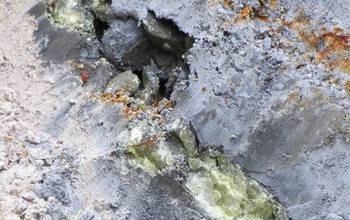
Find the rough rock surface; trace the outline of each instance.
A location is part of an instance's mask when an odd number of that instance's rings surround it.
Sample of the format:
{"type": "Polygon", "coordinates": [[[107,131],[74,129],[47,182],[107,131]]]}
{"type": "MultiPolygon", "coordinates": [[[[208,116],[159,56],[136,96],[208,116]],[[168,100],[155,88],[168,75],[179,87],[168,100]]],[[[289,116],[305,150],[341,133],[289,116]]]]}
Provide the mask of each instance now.
{"type": "Polygon", "coordinates": [[[130,71],[127,71],[120,73],[110,81],[105,91],[111,93],[113,93],[118,90],[123,90],[131,94],[137,92],[140,86],[140,81],[137,76],[133,72],[129,70],[130,71]]]}
{"type": "Polygon", "coordinates": [[[120,20],[113,21],[110,28],[106,32],[103,37],[101,42],[103,46],[104,52],[108,58],[112,60],[116,63],[123,63],[123,58],[126,54],[130,53],[138,47],[139,47],[147,40],[146,36],[142,30],[142,29],[138,27],[137,21],[133,19],[129,19],[125,20],[120,19],[120,20]]]}
{"type": "Polygon", "coordinates": [[[222,1],[218,0],[136,0],[90,1],[84,1],[84,8],[79,7],[79,0],[59,1],[71,5],[84,19],[66,20],[71,14],[63,14],[60,26],[79,33],[72,33],[55,27],[47,21],[46,7],[55,7],[54,3],[11,1],[0,1],[0,144],[0,219],[265,219],[321,219],[350,219],[349,178],[350,138],[349,103],[349,56],[350,0],[269,1],[247,0],[222,1]],[[118,77],[125,68],[133,68],[141,84],[131,97],[121,90],[105,93],[113,79],[121,85],[118,77]],[[155,35],[147,27],[150,14],[154,13],[153,22],[169,21],[182,39],[159,34],[156,40],[148,39],[155,35]],[[93,11],[102,20],[108,24],[100,41],[92,34],[88,39],[84,27],[93,31],[93,11]],[[176,47],[190,49],[179,57],[176,47]],[[194,38],[193,46],[185,40],[194,38]]]}

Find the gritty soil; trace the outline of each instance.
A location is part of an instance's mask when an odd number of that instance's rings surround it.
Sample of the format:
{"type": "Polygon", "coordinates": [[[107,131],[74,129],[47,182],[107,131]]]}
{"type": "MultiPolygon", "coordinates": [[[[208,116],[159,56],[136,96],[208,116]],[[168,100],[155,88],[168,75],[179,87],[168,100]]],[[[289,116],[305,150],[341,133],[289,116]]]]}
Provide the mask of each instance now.
{"type": "Polygon", "coordinates": [[[47,202],[37,197],[34,192],[35,185],[41,178],[46,169],[39,155],[48,154],[38,149],[28,149],[27,145],[37,145],[44,142],[49,145],[56,146],[55,150],[60,151],[59,140],[49,136],[43,124],[49,120],[56,108],[61,102],[58,97],[50,94],[53,84],[43,79],[42,75],[50,70],[42,66],[43,62],[39,56],[38,45],[33,34],[38,26],[34,18],[29,16],[26,12],[38,2],[34,0],[25,1],[19,0],[1,0],[0,6],[0,127],[0,219],[37,219],[45,211],[47,202]]]}
{"type": "Polygon", "coordinates": [[[33,193],[33,183],[37,182],[40,177],[42,172],[31,158],[24,146],[22,142],[31,141],[37,141],[39,136],[44,136],[45,133],[40,126],[40,121],[45,118],[45,112],[49,111],[56,99],[45,92],[50,88],[50,84],[39,79],[40,72],[44,71],[41,66],[41,61],[38,57],[38,53],[37,46],[33,37],[33,31],[37,28],[34,19],[25,15],[29,8],[33,5],[34,1],[9,1],[5,0],[0,3],[0,76],[0,119],[1,123],[0,130],[1,135],[0,148],[0,184],[1,188],[0,193],[0,205],[1,219],[17,219],[16,214],[21,209],[28,207],[30,210],[40,212],[44,205],[43,201],[37,199],[33,193]],[[25,197],[29,195],[30,199],[25,197]]]}

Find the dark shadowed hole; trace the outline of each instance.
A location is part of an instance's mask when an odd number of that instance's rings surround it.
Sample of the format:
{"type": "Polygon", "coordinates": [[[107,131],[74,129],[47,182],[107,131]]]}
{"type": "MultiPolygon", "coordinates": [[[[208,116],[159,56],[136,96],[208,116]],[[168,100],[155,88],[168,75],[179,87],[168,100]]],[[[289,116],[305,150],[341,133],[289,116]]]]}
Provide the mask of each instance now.
{"type": "Polygon", "coordinates": [[[136,74],[140,82],[140,88],[141,90],[145,88],[144,85],[143,72],[141,71],[133,70],[133,73],[136,74]]]}
{"type": "Polygon", "coordinates": [[[93,23],[95,31],[96,36],[99,41],[101,40],[106,30],[110,27],[108,23],[103,21],[100,19],[96,17],[96,16],[95,14],[95,18],[93,23]]]}
{"type": "Polygon", "coordinates": [[[170,98],[172,92],[171,91],[167,91],[166,84],[168,80],[162,79],[160,79],[159,82],[159,94],[161,97],[170,98]]]}
{"type": "MultiPolygon", "coordinates": [[[[175,54],[180,60],[182,56],[182,55],[188,51],[192,46],[194,42],[194,39],[188,36],[186,33],[182,32],[174,21],[168,19],[156,17],[155,11],[149,10],[149,17],[150,17],[156,20],[160,26],[168,27],[172,27],[169,29],[173,31],[171,31],[171,35],[175,38],[182,39],[182,42],[180,43],[175,44],[171,45],[175,50],[177,52],[171,52],[175,54]]],[[[157,46],[157,43],[155,43],[159,40],[155,40],[152,36],[149,36],[152,43],[156,44],[157,46]]]]}
{"type": "MultiPolygon", "coordinates": [[[[160,99],[165,98],[170,98],[175,84],[183,79],[188,79],[189,69],[182,56],[191,48],[194,40],[189,36],[180,30],[176,24],[170,20],[161,18],[157,18],[154,12],[150,11],[147,23],[150,25],[146,27],[145,23],[141,26],[134,26],[144,32],[144,38],[137,44],[130,46],[131,49],[122,55],[121,59],[114,57],[113,52],[114,49],[103,41],[111,37],[117,39],[119,36],[109,36],[108,38],[104,38],[104,33],[111,27],[108,23],[102,21],[95,15],[94,26],[97,39],[101,41],[102,47],[109,46],[102,49],[102,55],[118,69],[122,71],[130,69],[137,75],[141,83],[140,90],[144,89],[145,87],[143,78],[144,76],[143,72],[144,68],[154,63],[161,72],[158,76],[159,81],[157,97],[160,99]],[[173,71],[178,68],[184,70],[178,74],[173,71]]],[[[133,29],[131,28],[130,32],[132,33],[133,29]]],[[[108,34],[114,33],[108,31],[108,34]]],[[[122,33],[127,36],[128,33],[122,33]]],[[[124,31],[128,31],[127,27],[124,31]]],[[[124,20],[119,18],[119,21],[124,20]]]]}

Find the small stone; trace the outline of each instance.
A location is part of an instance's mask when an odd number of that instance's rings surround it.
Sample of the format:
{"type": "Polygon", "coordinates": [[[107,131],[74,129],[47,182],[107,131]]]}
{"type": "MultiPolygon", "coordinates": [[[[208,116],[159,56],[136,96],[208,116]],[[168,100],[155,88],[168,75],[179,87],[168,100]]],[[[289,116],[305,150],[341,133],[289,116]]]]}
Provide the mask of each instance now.
{"type": "Polygon", "coordinates": [[[92,34],[94,29],[93,24],[93,14],[89,11],[84,8],[79,0],[71,0],[67,1],[63,0],[55,0],[52,4],[53,9],[50,12],[52,21],[58,25],[63,27],[71,31],[76,31],[85,34],[92,34]]]}
{"type": "Polygon", "coordinates": [[[137,127],[133,128],[130,132],[130,143],[135,144],[137,144],[141,142],[143,138],[143,132],[141,128],[137,127]]]}
{"type": "Polygon", "coordinates": [[[7,162],[3,161],[0,161],[0,171],[7,170],[8,169],[8,165],[7,162]]]}
{"type": "Polygon", "coordinates": [[[111,8],[108,2],[108,0],[93,0],[91,5],[92,9],[95,13],[98,18],[105,22],[110,22],[113,20],[114,16],[111,8]]]}
{"type": "Polygon", "coordinates": [[[21,169],[17,169],[19,170],[16,170],[15,174],[15,178],[20,180],[24,180],[30,175],[27,170],[21,169]]]}
{"type": "Polygon", "coordinates": [[[240,52],[239,50],[239,55],[243,56],[247,53],[243,50],[241,50],[240,52]]]}
{"type": "Polygon", "coordinates": [[[265,50],[267,50],[271,49],[272,43],[272,41],[270,37],[266,37],[263,42],[263,46],[265,50]]]}
{"type": "Polygon", "coordinates": [[[101,218],[94,210],[88,209],[89,210],[85,210],[83,213],[82,217],[79,219],[84,220],[101,220],[101,218]]]}
{"type": "Polygon", "coordinates": [[[83,83],[87,83],[87,81],[88,81],[90,77],[89,78],[89,73],[86,71],[82,71],[80,75],[80,78],[83,83]]]}
{"type": "Polygon", "coordinates": [[[117,91],[118,90],[123,90],[132,94],[138,91],[140,85],[140,81],[137,75],[133,74],[132,71],[128,70],[128,71],[123,72],[118,75],[111,80],[106,90],[106,92],[110,92],[113,93],[117,91]]]}
{"type": "Polygon", "coordinates": [[[35,200],[36,195],[32,192],[25,192],[21,194],[21,197],[25,200],[31,202],[35,200]]]}
{"type": "Polygon", "coordinates": [[[193,131],[192,130],[189,124],[182,120],[176,120],[171,126],[170,130],[176,133],[179,138],[181,141],[185,149],[187,156],[191,157],[196,155],[197,153],[197,146],[198,148],[197,142],[197,138],[193,131]]]}
{"type": "Polygon", "coordinates": [[[344,135],[345,141],[346,143],[350,144],[350,134],[346,134],[344,135]]]}
{"type": "Polygon", "coordinates": [[[143,73],[143,80],[145,89],[144,89],[142,93],[144,97],[148,102],[152,101],[152,97],[157,96],[159,92],[159,78],[158,76],[160,71],[156,65],[154,64],[151,65],[146,67],[145,66],[143,73]]]}
{"type": "Polygon", "coordinates": [[[101,41],[102,46],[105,56],[112,60],[114,64],[115,63],[121,64],[124,60],[128,62],[132,60],[126,60],[124,59],[129,53],[134,59],[136,55],[135,49],[143,45],[146,40],[147,42],[147,36],[142,29],[138,27],[137,21],[133,19],[125,19],[127,20],[119,19],[114,20],[109,29],[105,32],[103,37],[101,41]]]}
{"type": "Polygon", "coordinates": [[[26,141],[32,144],[37,145],[41,143],[40,137],[36,134],[32,133],[34,132],[29,132],[31,133],[28,133],[26,137],[26,141]]]}
{"type": "Polygon", "coordinates": [[[230,139],[233,140],[237,139],[237,135],[238,134],[234,133],[230,135],[230,139]]]}
{"type": "Polygon", "coordinates": [[[26,211],[28,207],[26,203],[22,200],[17,204],[16,208],[16,212],[20,214],[21,214],[26,211]]]}

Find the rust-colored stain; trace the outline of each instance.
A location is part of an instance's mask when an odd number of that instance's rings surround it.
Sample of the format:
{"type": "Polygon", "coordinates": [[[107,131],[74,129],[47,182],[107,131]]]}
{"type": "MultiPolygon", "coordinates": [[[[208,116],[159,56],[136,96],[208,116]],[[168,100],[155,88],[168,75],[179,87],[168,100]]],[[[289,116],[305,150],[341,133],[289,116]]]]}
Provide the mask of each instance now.
{"type": "Polygon", "coordinates": [[[317,48],[319,41],[319,37],[314,33],[309,32],[311,31],[305,30],[298,30],[299,36],[303,42],[304,41],[307,44],[312,48],[317,48]]]}
{"type": "Polygon", "coordinates": [[[14,137],[10,136],[6,136],[2,137],[3,141],[6,142],[10,142],[14,140],[14,137]]]}
{"type": "Polygon", "coordinates": [[[93,94],[91,97],[92,98],[96,99],[102,102],[116,104],[122,104],[123,106],[122,110],[121,111],[128,120],[131,120],[138,116],[142,111],[136,107],[132,106],[131,105],[131,99],[125,94],[123,90],[119,90],[114,93],[110,93],[110,92],[102,94],[103,95],[97,96],[93,94]]]}
{"type": "MultiPolygon", "coordinates": [[[[252,8],[251,6],[247,5],[243,8],[235,18],[224,23],[224,25],[230,25],[236,23],[242,23],[243,21],[256,20],[266,22],[277,23],[279,27],[277,30],[271,30],[276,33],[283,34],[282,32],[285,28],[297,32],[300,39],[303,42],[308,46],[310,50],[309,52],[315,52],[314,62],[323,64],[327,67],[332,69],[336,68],[347,73],[350,73],[350,48],[349,44],[350,38],[350,34],[345,32],[339,27],[335,27],[331,30],[324,27],[314,27],[315,22],[300,9],[296,14],[294,19],[289,21],[285,20],[280,17],[272,19],[268,15],[270,10],[276,8],[278,4],[278,0],[272,0],[268,1],[264,0],[259,0],[260,6],[257,8],[252,8]]],[[[307,57],[310,55],[307,51],[303,56],[307,57]]],[[[303,67],[299,65],[297,69],[303,67]]]]}
{"type": "Polygon", "coordinates": [[[345,85],[346,90],[349,92],[350,92],[350,80],[348,80],[345,85]]]}
{"type": "Polygon", "coordinates": [[[337,68],[345,72],[350,73],[350,61],[348,56],[350,47],[349,45],[350,35],[345,33],[341,28],[335,27],[330,31],[323,27],[318,28],[314,28],[310,25],[312,20],[301,12],[293,21],[283,21],[282,24],[291,29],[297,32],[301,40],[312,49],[316,51],[315,61],[319,63],[324,63],[327,67],[332,68],[337,68]]]}
{"type": "Polygon", "coordinates": [[[84,70],[83,70],[80,75],[80,78],[83,83],[87,83],[87,82],[89,79],[89,75],[88,71],[84,70]]]}
{"type": "Polygon", "coordinates": [[[147,148],[151,147],[155,145],[160,136],[161,135],[154,135],[150,137],[149,137],[137,144],[132,144],[127,146],[132,148],[135,147],[142,147],[147,148]]]}
{"type": "Polygon", "coordinates": [[[287,101],[289,103],[295,103],[300,101],[301,100],[301,96],[300,91],[295,91],[291,92],[288,96],[287,101]]]}
{"type": "Polygon", "coordinates": [[[126,118],[130,121],[134,119],[143,112],[139,109],[138,108],[133,106],[134,107],[130,107],[126,105],[124,105],[123,109],[122,107],[122,112],[126,118]]]}
{"type": "Polygon", "coordinates": [[[151,105],[142,104],[142,105],[135,103],[135,99],[132,98],[125,94],[123,90],[118,90],[114,93],[104,93],[100,95],[92,94],[90,97],[91,99],[98,100],[105,103],[118,104],[122,104],[121,112],[130,122],[137,117],[142,114],[147,114],[151,119],[156,121],[161,124],[165,122],[165,118],[161,114],[162,110],[167,109],[171,109],[175,106],[174,102],[165,98],[160,101],[153,102],[151,105]]]}
{"type": "Polygon", "coordinates": [[[223,0],[222,4],[226,7],[229,8],[233,9],[234,5],[232,1],[230,0],[223,0]]]}
{"type": "Polygon", "coordinates": [[[348,40],[349,42],[349,35],[344,35],[340,33],[329,32],[327,33],[322,35],[320,40],[324,42],[326,46],[326,50],[324,51],[329,51],[329,53],[341,53],[349,49],[348,40]]]}
{"type": "Polygon", "coordinates": [[[234,4],[233,3],[231,0],[208,0],[208,6],[214,6],[212,5],[222,4],[224,7],[232,9],[234,8],[234,4]]]}
{"type": "Polygon", "coordinates": [[[171,109],[175,107],[175,103],[172,101],[168,99],[165,98],[159,102],[158,107],[160,107],[164,109],[171,109]]]}
{"type": "MultiPolygon", "coordinates": [[[[232,21],[225,22],[225,24],[240,23],[244,21],[248,21],[254,19],[256,19],[263,22],[270,22],[271,20],[266,13],[266,12],[268,9],[267,5],[264,0],[259,0],[260,5],[258,8],[254,8],[248,5],[244,6],[244,7],[234,19],[232,23],[232,21]]],[[[271,4],[275,7],[277,3],[277,0],[274,4],[274,1],[270,1],[270,6],[271,8],[271,4]]]]}
{"type": "Polygon", "coordinates": [[[255,13],[255,17],[261,21],[266,22],[270,22],[271,21],[269,17],[268,19],[268,16],[257,14],[259,13],[255,13]]]}
{"type": "Polygon", "coordinates": [[[130,100],[128,96],[125,95],[124,91],[120,90],[119,90],[114,93],[105,93],[99,96],[98,99],[103,102],[116,103],[129,104],[130,100]]]}
{"type": "Polygon", "coordinates": [[[271,9],[275,9],[276,8],[278,4],[278,0],[270,0],[269,5],[271,9]]]}
{"type": "Polygon", "coordinates": [[[328,65],[332,68],[338,68],[345,72],[350,74],[350,58],[342,58],[338,59],[334,61],[333,61],[328,65]]]}
{"type": "Polygon", "coordinates": [[[82,70],[86,67],[85,66],[83,63],[79,63],[74,61],[69,61],[69,63],[71,67],[71,68],[75,69],[82,70]]]}
{"type": "Polygon", "coordinates": [[[235,22],[238,23],[242,22],[243,21],[249,20],[252,12],[253,12],[253,10],[251,6],[245,6],[240,12],[238,16],[236,17],[235,22]]]}

